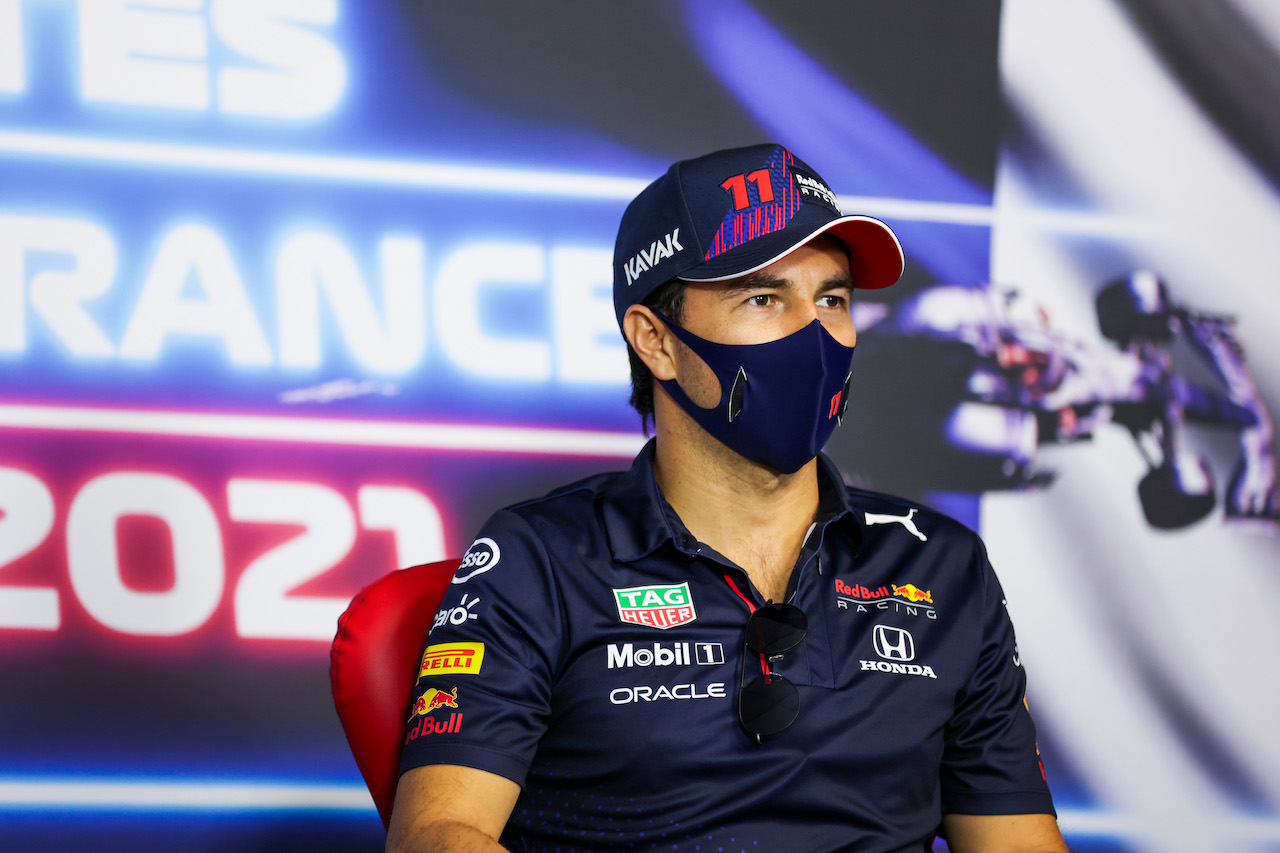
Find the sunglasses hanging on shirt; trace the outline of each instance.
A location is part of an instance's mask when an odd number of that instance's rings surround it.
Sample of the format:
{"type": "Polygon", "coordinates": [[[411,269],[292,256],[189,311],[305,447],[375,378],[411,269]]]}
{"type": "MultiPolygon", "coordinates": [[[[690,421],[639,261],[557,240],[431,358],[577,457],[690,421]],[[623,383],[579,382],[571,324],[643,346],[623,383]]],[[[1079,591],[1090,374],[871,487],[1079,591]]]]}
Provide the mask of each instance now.
{"type": "Polygon", "coordinates": [[[808,623],[804,612],[794,605],[769,603],[753,611],[746,624],[745,637],[747,648],[760,656],[763,674],[740,688],[738,707],[741,725],[760,742],[762,738],[780,733],[793,724],[799,713],[799,693],[797,687],[786,678],[772,671],[772,661],[801,643],[807,633],[808,623]]]}

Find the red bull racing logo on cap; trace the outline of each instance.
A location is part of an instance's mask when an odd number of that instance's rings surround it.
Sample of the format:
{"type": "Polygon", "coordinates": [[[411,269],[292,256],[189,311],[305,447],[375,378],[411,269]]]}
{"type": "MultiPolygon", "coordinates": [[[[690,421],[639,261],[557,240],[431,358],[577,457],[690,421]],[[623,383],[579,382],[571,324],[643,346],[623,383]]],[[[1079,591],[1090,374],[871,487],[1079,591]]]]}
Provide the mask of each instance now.
{"type": "Polygon", "coordinates": [[[669,628],[690,623],[696,619],[696,612],[691,596],[688,582],[677,585],[656,585],[613,590],[621,621],[665,630],[669,628]]]}

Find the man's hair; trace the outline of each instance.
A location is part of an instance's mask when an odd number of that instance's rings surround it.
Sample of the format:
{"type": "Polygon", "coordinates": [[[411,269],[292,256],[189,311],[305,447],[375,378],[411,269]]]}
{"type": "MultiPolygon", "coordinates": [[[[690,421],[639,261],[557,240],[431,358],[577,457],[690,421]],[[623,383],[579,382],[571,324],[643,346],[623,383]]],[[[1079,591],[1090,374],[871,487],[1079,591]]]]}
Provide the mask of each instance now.
{"type": "MultiPolygon", "coordinates": [[[[654,379],[653,375],[628,342],[627,349],[630,364],[632,389],[630,404],[640,415],[646,436],[654,413],[654,379]]],[[[678,279],[672,279],[661,285],[641,303],[677,323],[683,323],[686,283],[678,279]]]]}

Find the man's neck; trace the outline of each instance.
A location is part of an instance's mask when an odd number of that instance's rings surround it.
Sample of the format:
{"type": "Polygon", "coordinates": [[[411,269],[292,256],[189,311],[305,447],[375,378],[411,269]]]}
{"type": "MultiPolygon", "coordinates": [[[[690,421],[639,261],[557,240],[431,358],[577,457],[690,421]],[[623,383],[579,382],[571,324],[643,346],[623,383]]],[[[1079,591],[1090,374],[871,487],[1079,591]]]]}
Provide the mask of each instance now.
{"type": "Polygon", "coordinates": [[[655,475],[665,498],[692,535],[742,567],[761,594],[771,600],[782,601],[795,563],[818,508],[817,460],[812,460],[793,474],[781,474],[744,458],[712,439],[689,421],[664,430],[660,423],[654,463],[655,475]]]}

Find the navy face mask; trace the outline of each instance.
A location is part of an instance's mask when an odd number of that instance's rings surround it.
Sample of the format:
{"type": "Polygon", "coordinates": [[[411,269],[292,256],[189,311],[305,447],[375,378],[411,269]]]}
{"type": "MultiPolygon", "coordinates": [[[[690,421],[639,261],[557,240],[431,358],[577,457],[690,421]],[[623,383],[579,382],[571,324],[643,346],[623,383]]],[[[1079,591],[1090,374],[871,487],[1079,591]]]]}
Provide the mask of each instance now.
{"type": "Polygon", "coordinates": [[[842,418],[848,398],[853,348],[842,345],[816,320],[793,334],[774,341],[751,345],[722,344],[705,340],[662,317],[674,334],[709,366],[720,382],[721,398],[716,406],[706,409],[692,402],[675,380],[659,380],[666,392],[709,434],[744,457],[789,475],[815,457],[842,418]]]}

